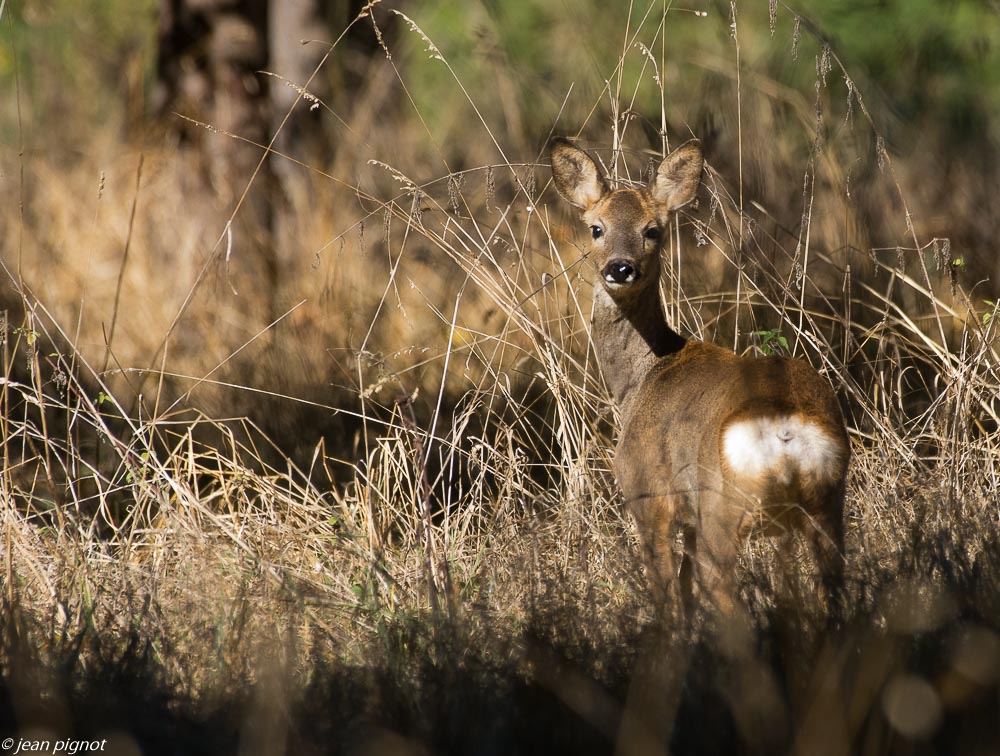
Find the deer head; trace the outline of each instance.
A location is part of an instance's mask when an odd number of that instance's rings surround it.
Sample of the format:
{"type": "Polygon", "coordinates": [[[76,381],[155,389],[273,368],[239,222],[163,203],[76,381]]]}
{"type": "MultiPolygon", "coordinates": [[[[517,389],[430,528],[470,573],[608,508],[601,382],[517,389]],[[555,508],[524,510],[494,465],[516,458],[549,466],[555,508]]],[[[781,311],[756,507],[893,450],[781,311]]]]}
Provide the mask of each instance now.
{"type": "Polygon", "coordinates": [[[627,188],[611,190],[593,159],[566,139],[558,138],[552,141],[550,150],[553,175],[557,189],[564,198],[582,211],[582,219],[589,225],[592,239],[591,248],[603,287],[615,302],[623,305],[636,299],[658,284],[660,273],[660,253],[670,217],[694,199],[702,175],[703,157],[699,142],[692,140],[675,149],[660,163],[650,184],[640,189],[627,188]]]}

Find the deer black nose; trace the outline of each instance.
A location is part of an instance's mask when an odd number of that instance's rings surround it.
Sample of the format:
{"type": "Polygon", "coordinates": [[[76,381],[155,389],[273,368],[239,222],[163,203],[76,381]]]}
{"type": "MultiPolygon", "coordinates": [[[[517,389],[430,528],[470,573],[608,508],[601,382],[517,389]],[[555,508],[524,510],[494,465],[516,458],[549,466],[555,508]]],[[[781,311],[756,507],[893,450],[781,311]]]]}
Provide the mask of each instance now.
{"type": "Polygon", "coordinates": [[[616,284],[622,284],[634,282],[638,277],[638,272],[632,264],[621,260],[613,260],[604,267],[602,274],[606,282],[616,284]]]}

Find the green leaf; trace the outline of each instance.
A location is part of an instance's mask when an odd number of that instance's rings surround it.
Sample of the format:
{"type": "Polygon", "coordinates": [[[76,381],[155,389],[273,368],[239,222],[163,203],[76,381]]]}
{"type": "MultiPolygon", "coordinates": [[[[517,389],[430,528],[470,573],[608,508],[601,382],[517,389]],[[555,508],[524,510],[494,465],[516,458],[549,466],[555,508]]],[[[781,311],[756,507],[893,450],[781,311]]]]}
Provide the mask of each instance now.
{"type": "Polygon", "coordinates": [[[751,333],[759,339],[761,351],[766,355],[771,356],[788,352],[789,345],[786,337],[782,335],[780,329],[774,328],[775,329],[761,330],[751,333]]]}
{"type": "Polygon", "coordinates": [[[997,301],[989,300],[984,299],[984,304],[990,308],[991,312],[987,312],[982,315],[982,322],[985,327],[993,320],[997,310],[997,301]]]}

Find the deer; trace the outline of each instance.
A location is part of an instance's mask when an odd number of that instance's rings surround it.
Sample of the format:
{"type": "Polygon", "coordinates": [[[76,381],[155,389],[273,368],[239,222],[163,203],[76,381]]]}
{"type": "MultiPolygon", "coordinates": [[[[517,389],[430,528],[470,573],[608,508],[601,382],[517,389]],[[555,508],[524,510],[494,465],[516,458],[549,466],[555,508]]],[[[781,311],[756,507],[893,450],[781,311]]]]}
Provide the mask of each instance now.
{"type": "Polygon", "coordinates": [[[745,356],[706,341],[683,336],[669,326],[660,295],[661,259],[670,220],[697,197],[705,159],[698,139],[679,145],[660,162],[647,186],[612,189],[593,157],[565,138],[555,137],[549,147],[552,175],[559,194],[578,210],[591,235],[585,255],[596,271],[591,333],[598,361],[621,422],[612,466],[627,509],[635,521],[647,577],[654,599],[661,607],[680,598],[682,612],[692,609],[696,588],[723,615],[735,610],[738,556],[752,533],[800,533],[806,537],[822,580],[820,591],[838,596],[844,570],[844,497],[850,445],[839,403],[829,382],[804,360],[773,355],[745,356]]]}

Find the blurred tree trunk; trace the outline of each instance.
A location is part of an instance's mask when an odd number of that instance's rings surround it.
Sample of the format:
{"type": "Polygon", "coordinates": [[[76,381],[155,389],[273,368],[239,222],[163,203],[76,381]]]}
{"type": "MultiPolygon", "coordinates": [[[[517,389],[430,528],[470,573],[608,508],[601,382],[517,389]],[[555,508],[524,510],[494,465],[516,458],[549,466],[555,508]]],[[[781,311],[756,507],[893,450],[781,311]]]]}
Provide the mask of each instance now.
{"type": "MultiPolygon", "coordinates": [[[[298,232],[297,223],[301,220],[296,213],[309,204],[304,198],[310,194],[311,175],[301,164],[325,168],[323,157],[330,151],[325,149],[322,126],[324,113],[319,101],[328,102],[328,72],[317,68],[330,47],[323,42],[331,36],[323,15],[323,0],[276,0],[270,4],[268,42],[271,58],[269,70],[275,75],[270,81],[271,116],[275,155],[271,161],[280,187],[275,200],[274,234],[277,244],[278,265],[283,269],[294,263],[291,259],[298,251],[293,240],[298,232]]],[[[282,307],[292,304],[282,298],[279,302],[282,307]]]]}
{"type": "MultiPolygon", "coordinates": [[[[357,152],[330,111],[351,114],[354,105],[369,84],[372,60],[384,60],[370,20],[363,19],[351,26],[365,9],[369,0],[272,0],[269,9],[268,37],[272,130],[276,155],[271,160],[280,188],[274,204],[274,229],[279,251],[279,266],[284,270],[298,252],[295,240],[301,230],[298,225],[309,218],[301,212],[315,200],[315,181],[326,181],[311,170],[328,171],[335,156],[347,153],[357,158],[357,152]],[[347,27],[351,27],[332,53],[330,46],[347,27]]],[[[392,28],[393,17],[383,11],[383,23],[392,28]]]]}
{"type": "MultiPolygon", "coordinates": [[[[368,0],[272,0],[269,13],[268,44],[271,70],[277,78],[272,81],[271,97],[276,138],[275,149],[309,164],[330,152],[322,127],[324,113],[316,98],[336,110],[340,99],[353,98],[368,73],[367,64],[373,56],[380,56],[381,52],[370,22],[357,23],[344,38],[336,54],[321,70],[317,69],[335,37],[353,22],[366,7],[368,0]],[[309,92],[298,104],[290,118],[284,119],[303,88],[309,92]]],[[[383,34],[395,27],[394,17],[383,14],[383,34]]]]}
{"type": "Polygon", "coordinates": [[[268,316],[272,315],[277,273],[271,242],[271,193],[274,187],[268,160],[253,177],[269,139],[271,124],[266,81],[260,72],[268,66],[268,0],[160,0],[156,94],[153,101],[168,130],[175,133],[181,146],[198,150],[211,191],[234,206],[254,179],[233,224],[233,251],[229,269],[230,281],[238,293],[264,305],[268,316]],[[179,117],[175,113],[210,126],[205,128],[179,117]]]}
{"type": "Polygon", "coordinates": [[[275,156],[263,163],[234,222],[234,253],[227,272],[237,291],[267,304],[267,316],[279,316],[279,249],[288,235],[285,222],[293,217],[299,193],[308,190],[309,171],[297,163],[324,168],[335,136],[324,133],[325,114],[319,100],[335,108],[351,99],[365,82],[373,56],[381,54],[371,24],[365,20],[353,27],[329,62],[317,71],[334,37],[360,15],[368,0],[160,0],[157,77],[154,106],[180,145],[196,151],[213,194],[235,205],[256,171],[264,147],[275,134],[274,150],[295,160],[275,156]],[[295,102],[304,89],[309,93],[295,102]]]}
{"type": "MultiPolygon", "coordinates": [[[[272,82],[271,99],[273,110],[272,114],[276,151],[308,163],[322,154],[322,115],[314,98],[327,102],[329,92],[327,71],[315,71],[330,47],[322,42],[330,36],[321,0],[283,0],[270,3],[269,47],[271,54],[271,70],[278,78],[272,82]],[[303,89],[308,93],[296,106],[295,111],[285,120],[303,89]]],[[[277,158],[276,167],[284,182],[296,167],[287,161],[277,158]]]]}

